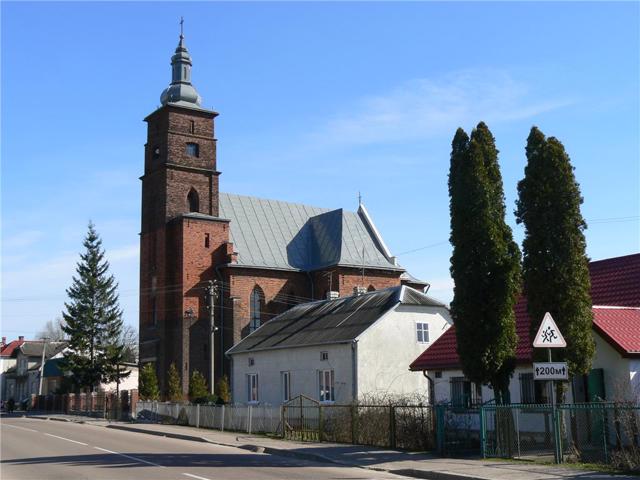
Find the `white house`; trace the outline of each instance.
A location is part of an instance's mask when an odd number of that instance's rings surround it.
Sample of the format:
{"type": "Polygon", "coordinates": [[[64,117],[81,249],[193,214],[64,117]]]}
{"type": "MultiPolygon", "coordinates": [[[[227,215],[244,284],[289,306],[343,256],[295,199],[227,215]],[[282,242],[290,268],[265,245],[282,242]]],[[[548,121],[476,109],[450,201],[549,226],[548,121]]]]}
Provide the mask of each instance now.
{"type": "Polygon", "coordinates": [[[14,396],[15,394],[16,383],[14,378],[8,379],[11,375],[11,373],[7,374],[9,370],[15,371],[16,361],[16,356],[14,352],[24,341],[24,337],[20,336],[18,340],[14,340],[8,343],[6,341],[6,337],[2,337],[0,345],[0,401],[5,401],[14,396]]]}
{"type": "Polygon", "coordinates": [[[410,362],[449,328],[451,322],[447,306],[406,285],[352,296],[301,304],[272,319],[226,352],[232,359],[231,389],[234,403],[260,403],[277,405],[301,394],[322,402],[350,403],[358,399],[377,398],[393,396],[419,396],[426,402],[427,379],[411,373],[407,368],[410,362]]]}
{"type": "MultiPolygon", "coordinates": [[[[567,397],[567,403],[599,400],[629,400],[640,401],[640,254],[634,254],[589,263],[593,309],[593,336],[596,346],[590,374],[572,379],[567,397]]],[[[426,375],[433,381],[435,403],[448,402],[463,406],[486,402],[494,398],[493,392],[486,386],[475,385],[468,381],[461,370],[456,341],[455,325],[412,362],[410,367],[418,376],[426,375]]],[[[530,320],[526,310],[526,299],[521,298],[515,308],[518,342],[516,350],[517,366],[509,388],[511,403],[548,403],[548,389],[545,382],[533,380],[532,356],[533,350],[529,329],[530,320]]]]}

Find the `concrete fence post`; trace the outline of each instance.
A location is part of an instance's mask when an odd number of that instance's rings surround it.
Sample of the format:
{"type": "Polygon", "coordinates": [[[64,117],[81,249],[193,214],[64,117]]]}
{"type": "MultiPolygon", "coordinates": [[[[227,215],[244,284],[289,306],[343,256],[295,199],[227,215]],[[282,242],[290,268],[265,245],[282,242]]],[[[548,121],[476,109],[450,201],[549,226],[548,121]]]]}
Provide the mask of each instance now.
{"type": "Polygon", "coordinates": [[[196,428],[200,428],[200,404],[197,404],[196,407],[196,428]]]}
{"type": "Polygon", "coordinates": [[[223,403],[221,411],[221,431],[224,431],[225,421],[225,406],[223,403]]]}
{"type": "Polygon", "coordinates": [[[247,432],[249,434],[251,434],[252,426],[252,406],[250,405],[248,405],[248,413],[247,432]]]}

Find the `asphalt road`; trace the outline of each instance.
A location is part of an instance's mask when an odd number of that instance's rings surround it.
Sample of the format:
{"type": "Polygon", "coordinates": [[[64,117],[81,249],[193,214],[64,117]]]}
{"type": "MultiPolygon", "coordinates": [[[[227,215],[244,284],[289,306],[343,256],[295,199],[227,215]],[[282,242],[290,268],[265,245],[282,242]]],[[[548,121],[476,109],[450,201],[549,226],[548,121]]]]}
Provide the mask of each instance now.
{"type": "Polygon", "coordinates": [[[22,418],[4,418],[0,422],[0,477],[4,480],[86,479],[167,480],[210,480],[313,479],[342,480],[353,479],[402,479],[390,474],[246,451],[241,449],[110,429],[100,426],[22,418]]]}

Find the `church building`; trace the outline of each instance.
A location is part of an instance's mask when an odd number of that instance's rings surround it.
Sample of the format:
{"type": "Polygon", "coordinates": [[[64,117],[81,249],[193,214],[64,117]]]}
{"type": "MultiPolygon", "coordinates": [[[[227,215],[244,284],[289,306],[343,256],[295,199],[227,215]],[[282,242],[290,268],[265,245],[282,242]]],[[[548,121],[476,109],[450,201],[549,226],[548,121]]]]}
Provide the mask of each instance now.
{"type": "Polygon", "coordinates": [[[178,45],[171,59],[172,82],[161,94],[161,106],[145,118],[148,128],[142,184],[142,214],[140,238],[140,364],[155,364],[161,390],[166,391],[167,372],[172,362],[177,367],[185,394],[192,373],[196,369],[208,379],[209,387],[223,375],[229,375],[229,363],[224,353],[261,324],[299,303],[354,294],[400,285],[408,285],[423,291],[429,285],[409,275],[390,252],[361,201],[356,212],[336,210],[220,192],[216,151],[215,124],[217,112],[203,108],[201,99],[191,82],[192,61],[181,33],[178,45]]]}

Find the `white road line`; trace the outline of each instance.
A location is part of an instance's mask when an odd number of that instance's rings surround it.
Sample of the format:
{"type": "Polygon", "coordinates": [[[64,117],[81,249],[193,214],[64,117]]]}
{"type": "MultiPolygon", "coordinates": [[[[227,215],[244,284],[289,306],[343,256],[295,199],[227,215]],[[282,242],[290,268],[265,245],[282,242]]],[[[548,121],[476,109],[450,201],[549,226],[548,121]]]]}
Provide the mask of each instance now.
{"type": "Polygon", "coordinates": [[[1,426],[2,428],[6,427],[15,428],[28,431],[34,432],[39,433],[37,432],[39,431],[28,428],[12,425],[6,424],[2,424],[1,426]]]}
{"type": "Polygon", "coordinates": [[[93,447],[96,449],[109,453],[125,457],[126,458],[136,461],[150,465],[162,468],[166,468],[165,466],[161,465],[151,462],[135,457],[131,456],[121,453],[113,451],[112,451],[98,447],[93,447]]]}
{"type": "Polygon", "coordinates": [[[187,473],[183,473],[183,475],[194,478],[200,480],[211,480],[207,478],[187,473]]]}
{"type": "Polygon", "coordinates": [[[88,446],[88,444],[63,437],[47,433],[44,434],[51,437],[53,437],[67,441],[82,445],[87,446],[88,446]]]}

